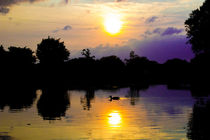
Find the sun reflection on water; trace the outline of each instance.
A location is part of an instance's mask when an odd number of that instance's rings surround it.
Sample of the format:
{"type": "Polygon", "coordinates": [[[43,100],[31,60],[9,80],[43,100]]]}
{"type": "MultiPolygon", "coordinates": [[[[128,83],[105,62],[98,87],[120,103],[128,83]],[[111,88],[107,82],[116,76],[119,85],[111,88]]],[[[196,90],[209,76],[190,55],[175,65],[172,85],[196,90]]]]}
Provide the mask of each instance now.
{"type": "Polygon", "coordinates": [[[117,111],[110,113],[108,116],[108,122],[111,127],[120,127],[120,125],[122,122],[121,114],[118,112],[117,111]]]}

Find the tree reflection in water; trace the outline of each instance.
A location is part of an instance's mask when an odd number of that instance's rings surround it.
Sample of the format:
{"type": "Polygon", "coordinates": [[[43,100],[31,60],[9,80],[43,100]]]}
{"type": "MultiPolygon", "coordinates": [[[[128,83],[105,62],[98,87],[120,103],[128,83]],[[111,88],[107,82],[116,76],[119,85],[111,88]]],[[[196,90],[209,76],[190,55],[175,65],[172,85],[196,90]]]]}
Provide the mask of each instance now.
{"type": "Polygon", "coordinates": [[[209,130],[210,124],[210,99],[202,98],[198,98],[196,103],[195,103],[193,107],[193,111],[189,119],[188,125],[187,136],[189,139],[194,140],[210,140],[210,128],[209,130]]]}
{"type": "Polygon", "coordinates": [[[95,96],[95,90],[91,88],[84,91],[86,92],[85,95],[85,96],[80,98],[80,101],[83,108],[83,110],[90,110],[91,106],[91,103],[95,96]]]}
{"type": "Polygon", "coordinates": [[[13,112],[16,111],[23,111],[21,110],[29,108],[31,107],[33,103],[36,98],[36,90],[27,86],[26,87],[18,86],[19,87],[13,86],[15,87],[1,88],[0,91],[0,110],[4,110],[5,106],[9,106],[9,110],[13,112]]]}
{"type": "Polygon", "coordinates": [[[44,120],[54,120],[61,119],[62,116],[65,116],[66,111],[70,106],[70,101],[69,96],[66,89],[60,88],[44,88],[46,89],[42,89],[42,93],[40,98],[37,104],[37,107],[39,115],[42,116],[44,120]]]}
{"type": "Polygon", "coordinates": [[[135,105],[137,101],[138,101],[140,96],[139,93],[140,89],[135,87],[130,87],[130,88],[127,95],[124,97],[130,98],[130,103],[131,105],[135,105]]]}

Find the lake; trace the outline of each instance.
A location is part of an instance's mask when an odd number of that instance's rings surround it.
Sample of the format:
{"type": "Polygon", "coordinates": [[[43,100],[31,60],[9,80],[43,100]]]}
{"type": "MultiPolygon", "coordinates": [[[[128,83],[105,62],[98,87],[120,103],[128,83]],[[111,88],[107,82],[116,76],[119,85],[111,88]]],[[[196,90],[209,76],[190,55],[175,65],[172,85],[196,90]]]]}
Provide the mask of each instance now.
{"type": "Polygon", "coordinates": [[[35,89],[12,89],[0,90],[0,140],[59,140],[82,139],[123,139],[154,140],[158,139],[165,140],[175,140],[196,139],[195,137],[199,138],[199,135],[205,136],[206,130],[204,126],[209,124],[206,114],[210,107],[208,97],[192,97],[190,90],[176,90],[168,89],[166,85],[153,85],[146,89],[140,89],[132,87],[122,88],[113,87],[112,89],[100,90],[89,89],[85,90],[66,90],[57,88],[35,89]],[[109,100],[110,95],[120,97],[120,100],[109,100]]]}

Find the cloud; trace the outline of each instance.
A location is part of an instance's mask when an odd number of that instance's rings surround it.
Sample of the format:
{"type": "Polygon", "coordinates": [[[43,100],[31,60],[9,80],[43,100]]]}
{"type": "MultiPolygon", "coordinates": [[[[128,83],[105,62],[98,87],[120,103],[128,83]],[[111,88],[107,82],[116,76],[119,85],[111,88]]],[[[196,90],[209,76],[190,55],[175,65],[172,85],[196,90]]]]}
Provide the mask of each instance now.
{"type": "Polygon", "coordinates": [[[152,33],[159,34],[161,34],[162,30],[161,28],[157,28],[155,29],[154,29],[152,33]]]}
{"type": "MultiPolygon", "coordinates": [[[[43,1],[47,1],[45,0],[0,0],[0,14],[4,14],[4,15],[8,13],[10,11],[10,7],[13,7],[11,6],[15,5],[26,2],[31,3],[39,2],[43,1]]],[[[63,3],[68,4],[69,2],[69,0],[60,0],[62,4],[63,3]]]]}
{"type": "Polygon", "coordinates": [[[152,36],[156,35],[161,36],[166,36],[177,35],[183,32],[185,30],[181,28],[180,29],[178,28],[172,27],[168,27],[166,28],[156,28],[152,30],[148,30],[143,33],[145,34],[141,35],[146,38],[148,38],[148,36],[152,36]]]}
{"type": "Polygon", "coordinates": [[[68,25],[64,26],[63,28],[59,29],[59,28],[55,30],[51,31],[54,33],[56,33],[60,31],[65,31],[72,30],[72,26],[68,25]]]}
{"type": "Polygon", "coordinates": [[[8,13],[9,12],[9,8],[4,7],[0,7],[0,13],[4,15],[8,13]]]}
{"type": "Polygon", "coordinates": [[[0,0],[0,6],[3,7],[7,7],[17,4],[24,2],[28,2],[33,3],[33,2],[44,1],[42,0],[0,0]]]}
{"type": "Polygon", "coordinates": [[[168,27],[168,28],[164,30],[165,31],[161,34],[162,36],[169,35],[178,34],[184,31],[184,29],[179,29],[172,27],[168,27]]]}
{"type": "Polygon", "coordinates": [[[146,23],[151,23],[155,22],[158,18],[157,16],[154,16],[147,18],[145,22],[146,23]]]}
{"type": "Polygon", "coordinates": [[[71,30],[73,28],[69,25],[65,25],[67,26],[64,26],[62,30],[68,31],[66,30],[71,30]]]}
{"type": "Polygon", "coordinates": [[[42,0],[0,0],[0,13],[2,14],[6,14],[10,11],[10,7],[17,4],[25,2],[27,2],[31,3],[40,1],[42,0]]]}

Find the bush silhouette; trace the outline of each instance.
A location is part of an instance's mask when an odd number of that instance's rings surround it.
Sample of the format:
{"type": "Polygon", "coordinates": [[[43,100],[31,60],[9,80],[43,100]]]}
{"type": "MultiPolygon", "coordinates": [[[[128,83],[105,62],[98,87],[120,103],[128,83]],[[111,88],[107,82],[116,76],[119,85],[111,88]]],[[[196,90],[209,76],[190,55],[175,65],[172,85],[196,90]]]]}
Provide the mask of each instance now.
{"type": "Polygon", "coordinates": [[[41,43],[37,45],[37,49],[36,54],[38,58],[39,59],[41,64],[60,64],[64,62],[66,59],[67,61],[70,54],[68,50],[66,48],[64,44],[64,42],[60,42],[60,39],[56,39],[48,37],[47,39],[42,39],[42,41],[41,43]]]}

